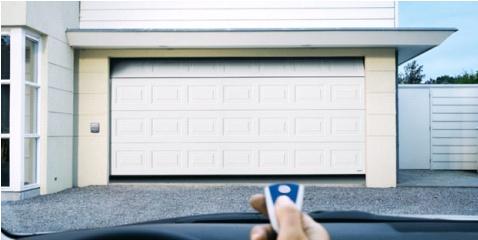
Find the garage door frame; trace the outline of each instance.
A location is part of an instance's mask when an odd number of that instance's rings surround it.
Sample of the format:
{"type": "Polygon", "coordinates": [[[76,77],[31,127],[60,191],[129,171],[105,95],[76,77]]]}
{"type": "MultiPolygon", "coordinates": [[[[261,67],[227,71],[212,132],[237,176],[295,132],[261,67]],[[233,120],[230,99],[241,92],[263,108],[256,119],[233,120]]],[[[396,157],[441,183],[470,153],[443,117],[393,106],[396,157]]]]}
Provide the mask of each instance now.
{"type": "Polygon", "coordinates": [[[110,134],[109,117],[110,107],[108,103],[110,98],[110,59],[123,58],[170,58],[219,57],[225,58],[234,57],[251,57],[258,58],[281,57],[357,57],[364,58],[365,65],[366,113],[366,173],[365,178],[367,187],[396,187],[397,177],[397,157],[396,104],[396,74],[397,68],[396,49],[384,47],[368,48],[354,48],[281,48],[259,49],[81,49],[78,53],[78,85],[74,95],[78,105],[75,116],[78,136],[75,140],[77,148],[74,157],[74,168],[77,175],[74,185],[80,186],[99,185],[107,185],[110,180],[110,149],[109,142],[110,134]],[[100,133],[91,133],[89,127],[90,122],[98,122],[102,125],[100,133]]]}

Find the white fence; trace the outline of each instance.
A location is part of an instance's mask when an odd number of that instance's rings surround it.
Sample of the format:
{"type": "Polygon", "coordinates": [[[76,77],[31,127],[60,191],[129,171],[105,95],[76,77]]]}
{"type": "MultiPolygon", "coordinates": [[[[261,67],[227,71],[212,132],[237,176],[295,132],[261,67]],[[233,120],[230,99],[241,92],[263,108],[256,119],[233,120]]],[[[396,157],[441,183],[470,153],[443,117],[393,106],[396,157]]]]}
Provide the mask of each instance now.
{"type": "Polygon", "coordinates": [[[399,169],[464,169],[474,170],[478,169],[478,84],[460,85],[399,85],[398,91],[399,135],[399,169]]]}

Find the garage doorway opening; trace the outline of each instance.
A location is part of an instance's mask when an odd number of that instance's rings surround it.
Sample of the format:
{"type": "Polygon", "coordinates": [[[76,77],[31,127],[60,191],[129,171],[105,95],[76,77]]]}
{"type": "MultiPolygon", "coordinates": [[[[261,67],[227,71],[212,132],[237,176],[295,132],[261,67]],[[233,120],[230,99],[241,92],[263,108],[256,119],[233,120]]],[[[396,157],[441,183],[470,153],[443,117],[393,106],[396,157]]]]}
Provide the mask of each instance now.
{"type": "Polygon", "coordinates": [[[206,179],[215,176],[225,176],[238,179],[253,175],[259,179],[265,176],[281,176],[354,175],[362,179],[365,173],[365,118],[364,67],[363,58],[201,58],[189,59],[112,59],[111,64],[111,148],[110,174],[112,180],[154,176],[173,178],[196,177],[206,179]]]}

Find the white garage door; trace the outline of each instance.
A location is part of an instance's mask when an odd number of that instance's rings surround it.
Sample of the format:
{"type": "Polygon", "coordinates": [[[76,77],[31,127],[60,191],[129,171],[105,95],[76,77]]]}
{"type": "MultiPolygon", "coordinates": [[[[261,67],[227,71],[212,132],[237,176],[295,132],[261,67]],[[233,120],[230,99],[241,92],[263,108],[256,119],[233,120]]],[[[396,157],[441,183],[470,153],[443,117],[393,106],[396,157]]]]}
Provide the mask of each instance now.
{"type": "Polygon", "coordinates": [[[364,72],[362,59],[334,59],[219,59],[175,60],[130,60],[114,64],[112,71],[112,86],[111,175],[222,175],[245,174],[364,174],[364,72]]]}

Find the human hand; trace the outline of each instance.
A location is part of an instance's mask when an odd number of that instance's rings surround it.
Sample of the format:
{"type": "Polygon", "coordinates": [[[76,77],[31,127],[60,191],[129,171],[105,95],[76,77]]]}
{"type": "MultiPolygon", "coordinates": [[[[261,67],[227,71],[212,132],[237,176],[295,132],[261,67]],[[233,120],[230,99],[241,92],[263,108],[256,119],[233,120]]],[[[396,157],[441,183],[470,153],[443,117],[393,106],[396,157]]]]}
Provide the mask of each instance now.
{"type": "MultiPolygon", "coordinates": [[[[326,229],[320,224],[316,222],[308,215],[300,211],[289,198],[285,196],[281,196],[276,200],[275,211],[280,229],[277,235],[277,240],[330,240],[330,237],[326,229]]],[[[251,240],[269,240],[274,239],[275,233],[270,224],[265,225],[259,225],[252,228],[250,236],[251,240]]],[[[264,215],[268,217],[265,196],[261,194],[251,196],[250,203],[252,207],[264,215]]]]}

